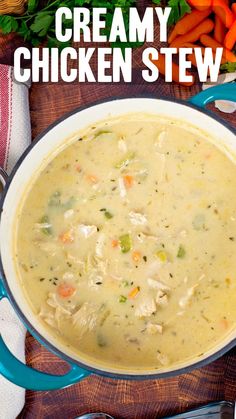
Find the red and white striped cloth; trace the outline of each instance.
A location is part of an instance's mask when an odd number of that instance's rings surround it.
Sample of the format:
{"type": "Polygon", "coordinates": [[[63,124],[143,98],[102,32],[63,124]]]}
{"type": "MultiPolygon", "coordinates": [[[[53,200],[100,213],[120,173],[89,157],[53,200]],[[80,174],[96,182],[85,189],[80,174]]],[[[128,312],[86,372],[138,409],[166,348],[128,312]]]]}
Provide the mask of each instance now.
{"type": "MultiPolygon", "coordinates": [[[[13,75],[13,68],[5,65],[0,65],[0,166],[4,168],[9,175],[20,155],[30,143],[31,139],[28,93],[30,84],[20,84],[15,81],[13,75]]],[[[7,300],[3,299],[0,303],[0,333],[9,348],[17,358],[24,362],[25,360],[25,329],[7,300]]],[[[0,419],[15,419],[22,409],[25,402],[25,390],[22,389],[9,382],[3,377],[0,376],[0,419]]]]}

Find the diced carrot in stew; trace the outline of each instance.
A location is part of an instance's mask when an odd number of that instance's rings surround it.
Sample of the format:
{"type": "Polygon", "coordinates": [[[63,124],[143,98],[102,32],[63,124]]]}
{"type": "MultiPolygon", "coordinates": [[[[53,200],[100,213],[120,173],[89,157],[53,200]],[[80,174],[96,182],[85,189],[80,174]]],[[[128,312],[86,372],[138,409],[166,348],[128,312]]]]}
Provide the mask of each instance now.
{"type": "Polygon", "coordinates": [[[123,177],[124,183],[126,188],[131,188],[133,185],[134,181],[134,177],[130,175],[126,175],[124,176],[123,177]]]}
{"type": "Polygon", "coordinates": [[[134,287],[136,288],[132,289],[128,295],[128,298],[133,299],[135,298],[140,291],[140,287],[134,287]]]}
{"type": "Polygon", "coordinates": [[[132,254],[132,258],[134,262],[139,262],[141,258],[141,253],[138,251],[134,251],[132,254]]]}
{"type": "Polygon", "coordinates": [[[221,325],[222,329],[227,330],[229,326],[229,323],[227,319],[223,318],[221,318],[220,321],[220,327],[221,325]]]}
{"type": "Polygon", "coordinates": [[[88,175],[87,174],[87,179],[89,182],[94,184],[98,182],[98,178],[94,175],[90,175],[92,174],[88,175]]]}
{"type": "Polygon", "coordinates": [[[62,233],[59,237],[60,241],[65,244],[68,244],[73,243],[74,239],[73,233],[70,229],[69,231],[62,233]]]}
{"type": "Polygon", "coordinates": [[[65,298],[71,297],[74,294],[76,290],[76,288],[70,284],[66,283],[64,283],[59,285],[57,290],[60,297],[65,298]]]}
{"type": "Polygon", "coordinates": [[[114,239],[113,239],[111,243],[111,245],[113,248],[117,247],[119,243],[118,240],[114,239]]]}

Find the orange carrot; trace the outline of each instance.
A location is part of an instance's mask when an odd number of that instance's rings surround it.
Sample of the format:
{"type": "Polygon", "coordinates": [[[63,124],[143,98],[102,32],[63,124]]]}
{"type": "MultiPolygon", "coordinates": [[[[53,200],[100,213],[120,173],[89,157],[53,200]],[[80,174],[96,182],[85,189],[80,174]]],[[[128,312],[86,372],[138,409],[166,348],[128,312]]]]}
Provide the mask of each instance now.
{"type": "Polygon", "coordinates": [[[59,285],[57,291],[60,297],[66,298],[70,297],[75,293],[76,289],[75,287],[67,283],[64,283],[59,285]]]}
{"type": "MultiPolygon", "coordinates": [[[[192,81],[190,82],[180,82],[179,79],[179,67],[176,63],[172,62],[172,76],[173,80],[181,85],[186,86],[191,86],[194,84],[195,80],[193,74],[192,77],[192,81]]],[[[164,55],[159,53],[159,57],[158,60],[153,60],[150,58],[153,63],[158,68],[159,72],[163,75],[165,75],[165,57],[164,55]]],[[[190,73],[186,71],[187,76],[188,75],[192,75],[190,73]]]]}
{"type": "Polygon", "coordinates": [[[88,175],[87,174],[87,179],[90,183],[94,183],[94,184],[98,182],[98,178],[94,175],[90,175],[92,174],[88,175]]]}
{"type": "Polygon", "coordinates": [[[235,21],[231,27],[230,28],[225,37],[224,41],[224,45],[226,49],[232,50],[236,42],[236,19],[235,21]]]}
{"type": "Polygon", "coordinates": [[[176,29],[178,35],[183,35],[187,33],[192,30],[192,29],[198,25],[209,16],[211,12],[211,7],[207,9],[202,11],[196,10],[192,10],[192,12],[186,15],[176,23],[175,29],[176,29]]]}
{"type": "Polygon", "coordinates": [[[140,291],[140,287],[134,287],[136,288],[132,289],[128,295],[128,298],[133,299],[135,298],[140,291]]]}
{"type": "Polygon", "coordinates": [[[226,32],[226,28],[220,18],[219,18],[216,14],[215,19],[214,36],[215,40],[220,43],[223,44],[226,32]]]}
{"type": "Polygon", "coordinates": [[[119,243],[118,240],[114,239],[113,239],[111,243],[111,245],[113,248],[117,247],[119,243]]]}
{"type": "Polygon", "coordinates": [[[73,234],[71,230],[68,231],[63,233],[59,236],[60,241],[65,244],[68,244],[73,243],[74,239],[74,238],[73,234]]]}
{"type": "Polygon", "coordinates": [[[194,42],[198,41],[201,35],[204,34],[209,33],[213,30],[214,26],[214,25],[213,21],[209,19],[206,19],[190,31],[184,35],[181,35],[176,38],[175,39],[170,45],[170,47],[181,47],[184,43],[189,42],[194,42]]]}
{"type": "Polygon", "coordinates": [[[176,29],[176,25],[170,34],[168,38],[168,44],[170,44],[178,35],[178,33],[176,29]]]}
{"type": "Polygon", "coordinates": [[[231,8],[233,13],[236,19],[236,3],[233,3],[231,8]]]}
{"type": "Polygon", "coordinates": [[[210,7],[211,7],[212,0],[188,0],[188,2],[191,6],[196,8],[197,10],[201,10],[201,11],[206,9],[210,7]]]}
{"type": "Polygon", "coordinates": [[[141,258],[141,253],[138,251],[134,251],[132,254],[132,258],[134,262],[139,262],[141,258]]]}
{"type": "Polygon", "coordinates": [[[229,326],[229,323],[227,319],[223,318],[221,319],[220,320],[220,324],[221,328],[224,328],[222,329],[227,330],[229,326]]]}
{"type": "MultiPolygon", "coordinates": [[[[208,47],[212,48],[214,52],[216,49],[217,48],[221,48],[224,46],[219,43],[213,38],[211,36],[203,34],[200,38],[201,43],[205,46],[208,47]]],[[[223,48],[223,58],[224,58],[229,62],[236,62],[236,55],[226,48],[223,48]]]]}
{"type": "Polygon", "coordinates": [[[213,10],[215,14],[219,17],[225,26],[225,27],[230,28],[234,21],[234,15],[233,13],[225,2],[224,0],[213,0],[213,10]]]}
{"type": "Polygon", "coordinates": [[[131,188],[133,185],[134,181],[134,177],[130,175],[126,175],[124,176],[123,177],[124,183],[126,188],[131,188]]]}

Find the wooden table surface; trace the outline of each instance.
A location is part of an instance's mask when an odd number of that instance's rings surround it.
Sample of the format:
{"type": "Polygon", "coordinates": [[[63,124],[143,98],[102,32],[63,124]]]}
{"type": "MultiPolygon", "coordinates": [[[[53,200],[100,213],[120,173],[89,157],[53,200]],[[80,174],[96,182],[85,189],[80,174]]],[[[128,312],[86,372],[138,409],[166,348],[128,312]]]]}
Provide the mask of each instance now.
{"type": "MultiPolygon", "coordinates": [[[[195,370],[190,373],[167,379],[144,381],[140,382],[108,379],[93,375],[78,384],[63,390],[47,392],[36,392],[26,391],[26,404],[19,418],[36,419],[72,419],[82,413],[96,411],[103,411],[112,415],[116,418],[143,419],[161,418],[167,415],[172,415],[214,400],[236,400],[236,350],[232,350],[222,358],[203,368],[195,370]]],[[[132,96],[139,94],[151,93],[157,96],[170,96],[185,99],[198,92],[200,88],[199,83],[190,89],[181,87],[175,84],[165,84],[162,79],[151,85],[141,80],[139,54],[136,50],[134,56],[134,79],[132,84],[71,84],[59,83],[33,84],[30,93],[30,105],[33,139],[51,123],[67,112],[77,107],[94,101],[98,99],[116,96],[132,96]]],[[[28,334],[26,342],[26,356],[28,365],[41,370],[59,374],[66,371],[66,364],[50,353],[30,336],[28,334]]],[[[20,43],[11,37],[0,39],[0,63],[12,63],[14,48],[20,43]]],[[[236,128],[236,121],[235,114],[231,115],[220,114],[224,118],[236,128]]],[[[212,106],[213,113],[217,110],[212,106]]]]}

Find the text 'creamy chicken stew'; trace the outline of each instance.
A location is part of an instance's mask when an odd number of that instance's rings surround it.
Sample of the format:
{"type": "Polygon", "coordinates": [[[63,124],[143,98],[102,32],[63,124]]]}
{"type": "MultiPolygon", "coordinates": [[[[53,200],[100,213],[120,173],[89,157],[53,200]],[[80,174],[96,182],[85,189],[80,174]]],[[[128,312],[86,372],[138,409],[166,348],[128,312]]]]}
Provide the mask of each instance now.
{"type": "Polygon", "coordinates": [[[17,218],[16,261],[19,277],[29,302],[40,319],[55,336],[75,353],[88,356],[103,364],[136,370],[165,368],[200,356],[213,347],[235,327],[236,317],[235,293],[236,289],[236,198],[235,189],[236,167],[230,159],[199,131],[181,123],[149,115],[134,114],[100,123],[90,127],[57,154],[39,174],[26,196],[17,218]]]}

